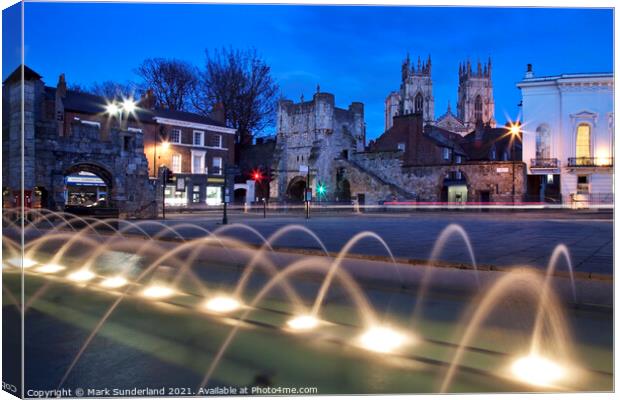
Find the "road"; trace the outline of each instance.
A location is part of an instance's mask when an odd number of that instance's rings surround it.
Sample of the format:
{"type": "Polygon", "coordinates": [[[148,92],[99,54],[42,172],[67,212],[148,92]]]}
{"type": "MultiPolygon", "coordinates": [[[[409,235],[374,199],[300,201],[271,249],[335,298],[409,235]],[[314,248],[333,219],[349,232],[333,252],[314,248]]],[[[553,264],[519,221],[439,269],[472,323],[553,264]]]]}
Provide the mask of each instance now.
{"type": "MultiPolygon", "coordinates": [[[[305,220],[302,215],[270,215],[264,220],[261,215],[234,213],[229,216],[229,224],[242,223],[254,228],[267,237],[283,227],[293,224],[300,224],[312,230],[323,242],[329,251],[337,252],[357,233],[368,230],[376,233],[384,239],[395,257],[416,260],[428,259],[438,236],[449,224],[458,224],[466,231],[472,245],[477,263],[499,267],[526,266],[545,268],[553,250],[558,244],[565,244],[570,250],[574,271],[596,275],[613,275],[613,222],[611,213],[590,213],[561,211],[547,212],[526,212],[429,212],[389,214],[327,214],[315,215],[309,220],[305,220]]],[[[217,215],[174,214],[169,216],[165,223],[170,226],[190,222],[212,231],[221,227],[221,217],[217,215]]],[[[470,256],[462,240],[457,236],[453,236],[447,242],[444,250],[438,258],[442,261],[470,264],[470,256]]],[[[307,249],[319,249],[319,245],[305,234],[292,232],[275,243],[276,247],[307,249]]],[[[385,249],[376,241],[365,239],[353,248],[352,254],[387,256],[385,249]]],[[[250,232],[237,229],[226,233],[250,243],[260,244],[260,239],[250,232]]],[[[183,234],[189,237],[197,236],[199,232],[195,230],[182,230],[183,234]]],[[[153,234],[158,228],[148,227],[153,234]]],[[[561,269],[567,266],[557,266],[561,269]]]]}

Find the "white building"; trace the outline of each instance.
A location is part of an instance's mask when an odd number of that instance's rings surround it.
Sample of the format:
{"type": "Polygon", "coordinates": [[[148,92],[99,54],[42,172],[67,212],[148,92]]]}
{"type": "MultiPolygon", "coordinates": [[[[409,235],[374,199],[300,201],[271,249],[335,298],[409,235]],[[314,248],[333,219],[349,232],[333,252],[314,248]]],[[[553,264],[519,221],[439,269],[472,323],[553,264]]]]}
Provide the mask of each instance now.
{"type": "Polygon", "coordinates": [[[613,104],[614,78],[612,73],[579,74],[567,74],[545,77],[535,77],[530,64],[523,80],[517,84],[522,94],[523,144],[523,160],[528,166],[527,186],[529,200],[559,202],[581,206],[596,203],[611,203],[613,199],[613,149],[614,119],[613,104]]]}

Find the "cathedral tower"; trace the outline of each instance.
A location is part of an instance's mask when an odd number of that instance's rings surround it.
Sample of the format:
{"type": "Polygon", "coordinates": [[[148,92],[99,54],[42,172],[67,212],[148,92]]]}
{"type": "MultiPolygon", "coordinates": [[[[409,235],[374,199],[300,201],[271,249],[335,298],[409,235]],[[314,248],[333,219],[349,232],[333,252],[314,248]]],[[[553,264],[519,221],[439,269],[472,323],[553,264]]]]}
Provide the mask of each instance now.
{"type": "Polygon", "coordinates": [[[484,66],[478,61],[476,70],[472,70],[472,66],[469,60],[465,63],[459,64],[459,82],[458,93],[457,116],[462,121],[466,128],[470,130],[474,129],[478,122],[495,127],[496,123],[494,116],[494,103],[491,73],[491,61],[490,57],[488,61],[484,66]]]}
{"type": "Polygon", "coordinates": [[[422,61],[418,56],[417,66],[412,63],[408,54],[401,68],[401,84],[400,91],[390,93],[386,99],[385,104],[385,130],[389,129],[393,123],[392,118],[397,115],[404,115],[416,113],[422,113],[424,122],[429,123],[434,122],[434,100],[432,88],[431,67],[431,59],[429,55],[426,61],[422,61]]]}

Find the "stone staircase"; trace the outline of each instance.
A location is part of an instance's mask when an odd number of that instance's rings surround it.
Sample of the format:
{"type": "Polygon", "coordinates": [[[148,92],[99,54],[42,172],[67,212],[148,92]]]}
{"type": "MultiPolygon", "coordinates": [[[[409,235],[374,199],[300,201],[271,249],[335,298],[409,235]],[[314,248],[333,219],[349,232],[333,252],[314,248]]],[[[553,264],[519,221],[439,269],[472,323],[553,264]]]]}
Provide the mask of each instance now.
{"type": "Polygon", "coordinates": [[[382,177],[372,171],[369,170],[353,160],[348,159],[344,158],[339,158],[337,161],[344,165],[349,166],[356,170],[357,172],[367,176],[381,185],[385,187],[386,191],[390,192],[394,195],[400,200],[414,200],[418,197],[416,194],[408,191],[386,180],[382,177]]]}

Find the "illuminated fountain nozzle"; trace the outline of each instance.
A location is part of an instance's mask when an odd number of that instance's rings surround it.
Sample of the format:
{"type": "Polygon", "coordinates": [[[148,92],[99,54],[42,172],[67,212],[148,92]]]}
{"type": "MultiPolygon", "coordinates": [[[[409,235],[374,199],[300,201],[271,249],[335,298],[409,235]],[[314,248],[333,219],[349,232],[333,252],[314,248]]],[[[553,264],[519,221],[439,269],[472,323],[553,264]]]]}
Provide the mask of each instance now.
{"type": "Polygon", "coordinates": [[[73,281],[78,282],[84,282],[92,280],[95,276],[93,272],[88,269],[82,269],[77,271],[73,272],[67,276],[67,278],[73,281]]]}
{"type": "Polygon", "coordinates": [[[65,269],[65,267],[61,265],[50,263],[49,263],[35,269],[38,272],[48,274],[55,273],[61,271],[65,269]]]}
{"type": "Polygon", "coordinates": [[[6,263],[16,268],[21,268],[23,264],[23,268],[26,269],[30,268],[37,264],[37,262],[31,259],[27,258],[21,259],[23,258],[17,257],[16,258],[12,258],[6,261],[8,262],[6,263]]]}
{"type": "Polygon", "coordinates": [[[128,282],[124,277],[120,276],[115,276],[117,277],[113,277],[107,278],[100,283],[100,286],[107,288],[119,288],[125,286],[128,282]]]}
{"type": "Polygon", "coordinates": [[[511,369],[515,377],[521,381],[538,386],[550,386],[556,383],[566,375],[566,369],[558,363],[543,357],[533,354],[518,359],[512,364],[511,369]]]}
{"type": "Polygon", "coordinates": [[[241,303],[236,299],[231,297],[223,296],[217,296],[219,297],[214,297],[208,300],[207,301],[204,306],[207,310],[218,313],[228,313],[236,310],[241,307],[241,303]]]}
{"type": "Polygon", "coordinates": [[[175,291],[169,287],[161,285],[151,285],[142,291],[142,296],[149,298],[156,299],[160,299],[169,297],[173,295],[175,291]]]}
{"type": "Polygon", "coordinates": [[[380,353],[388,353],[392,352],[405,344],[408,338],[403,334],[390,328],[382,326],[376,326],[368,329],[359,337],[359,345],[368,350],[380,353]]]}
{"type": "Polygon", "coordinates": [[[310,330],[316,327],[319,323],[318,319],[311,315],[299,315],[287,321],[288,328],[295,330],[301,331],[306,330],[310,330]]]}

